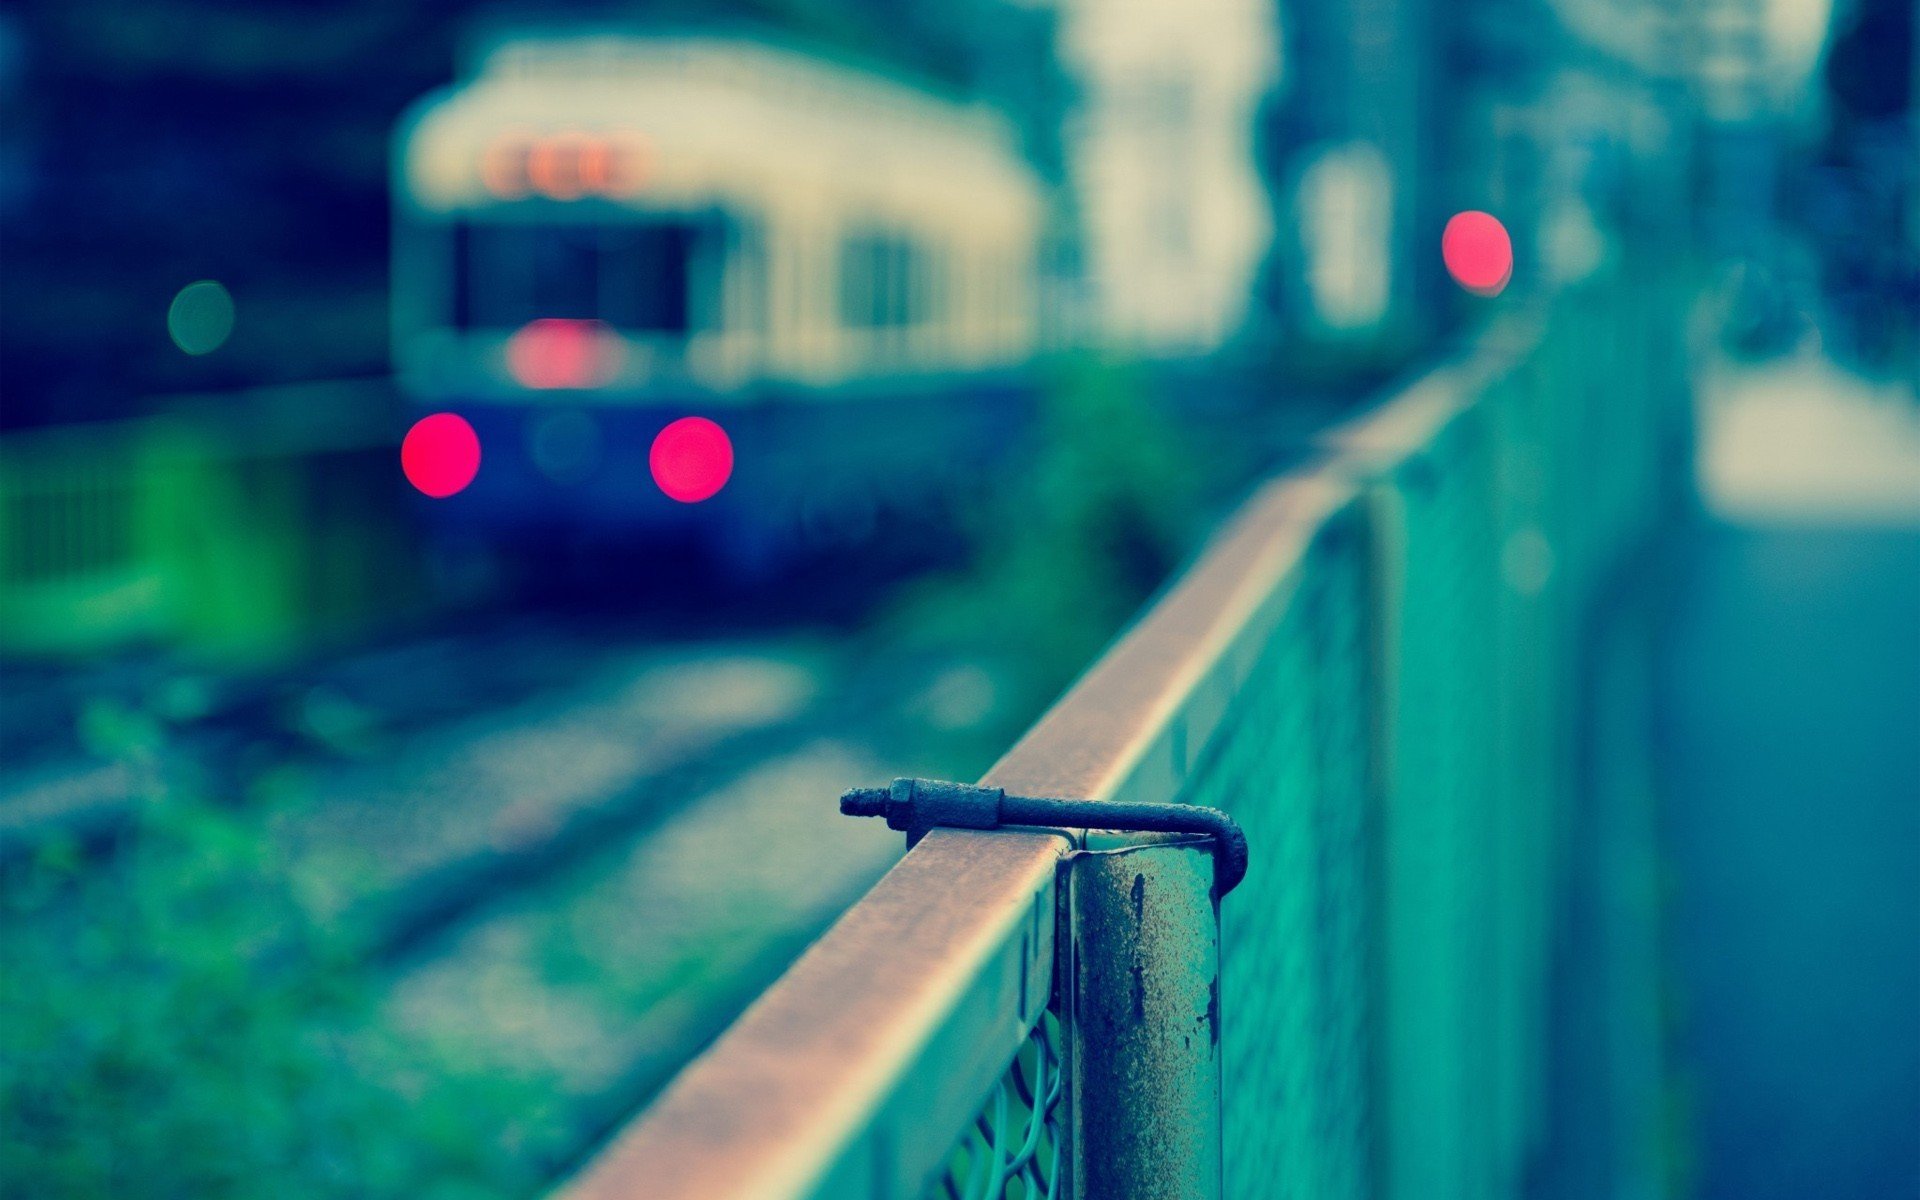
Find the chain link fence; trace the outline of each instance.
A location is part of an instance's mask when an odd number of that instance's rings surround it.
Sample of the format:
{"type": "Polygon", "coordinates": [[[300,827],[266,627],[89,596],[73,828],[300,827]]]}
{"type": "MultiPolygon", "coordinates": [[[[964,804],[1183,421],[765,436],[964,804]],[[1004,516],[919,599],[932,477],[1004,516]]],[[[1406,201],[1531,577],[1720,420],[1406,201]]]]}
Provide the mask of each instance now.
{"type": "Polygon", "coordinates": [[[1098,830],[935,830],[569,1191],[569,1196],[1126,1197],[1518,1197],[1545,1105],[1554,911],[1567,868],[1586,631],[1611,579],[1678,497],[1687,425],[1672,309],[1658,289],[1624,277],[1568,295],[1547,314],[1495,328],[1473,351],[1329,435],[1323,458],[1264,487],[1184,576],[986,778],[1011,794],[1215,805],[1240,821],[1254,852],[1246,882],[1221,902],[1178,845],[1098,830]],[[1183,896],[1209,916],[1180,926],[1183,896]]]}

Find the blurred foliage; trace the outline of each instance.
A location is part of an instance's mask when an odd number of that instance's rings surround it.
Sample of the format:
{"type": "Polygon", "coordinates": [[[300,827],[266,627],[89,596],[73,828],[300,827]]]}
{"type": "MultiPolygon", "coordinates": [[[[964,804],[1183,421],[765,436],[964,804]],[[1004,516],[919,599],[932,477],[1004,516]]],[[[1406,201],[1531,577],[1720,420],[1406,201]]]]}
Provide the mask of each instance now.
{"type": "Polygon", "coordinates": [[[1817,261],[1810,267],[1825,305],[1822,348],[1852,370],[1871,377],[1904,379],[1920,393],[1920,199],[1920,108],[1913,103],[1919,14],[1911,0],[1863,0],[1842,14],[1824,70],[1829,100],[1827,130],[1809,168],[1788,177],[1786,205],[1815,249],[1817,261]]]}
{"type": "Polygon", "coordinates": [[[111,863],[102,864],[69,842],[7,866],[0,940],[6,966],[0,981],[0,1126],[0,1193],[38,1197],[472,1197],[533,1193],[542,1181],[542,1152],[567,1143],[551,1081],[467,1067],[440,1048],[411,1043],[380,1024],[371,980],[345,960],[344,943],[314,922],[303,894],[324,881],[298,879],[252,823],[230,812],[176,796],[151,802],[111,863]]]}
{"type": "Polygon", "coordinates": [[[1190,550],[1207,508],[1206,458],[1156,401],[1139,368],[1080,354],[1054,363],[1046,371],[1038,433],[961,517],[971,551],[966,567],[910,586],[883,627],[888,639],[907,647],[972,658],[989,666],[1004,688],[1001,718],[1016,733],[1097,653],[1190,550]]]}

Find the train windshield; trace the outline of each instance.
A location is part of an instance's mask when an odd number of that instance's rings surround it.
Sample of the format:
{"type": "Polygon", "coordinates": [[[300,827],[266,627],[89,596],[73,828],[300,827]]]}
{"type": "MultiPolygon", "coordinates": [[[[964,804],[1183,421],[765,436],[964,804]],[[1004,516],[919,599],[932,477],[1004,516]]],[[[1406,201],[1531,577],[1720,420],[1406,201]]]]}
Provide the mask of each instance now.
{"type": "Polygon", "coordinates": [[[716,270],[715,223],[688,216],[621,224],[466,222],[454,226],[454,324],[460,328],[514,330],[538,319],[597,319],[625,332],[682,337],[703,326],[711,274],[716,270]]]}

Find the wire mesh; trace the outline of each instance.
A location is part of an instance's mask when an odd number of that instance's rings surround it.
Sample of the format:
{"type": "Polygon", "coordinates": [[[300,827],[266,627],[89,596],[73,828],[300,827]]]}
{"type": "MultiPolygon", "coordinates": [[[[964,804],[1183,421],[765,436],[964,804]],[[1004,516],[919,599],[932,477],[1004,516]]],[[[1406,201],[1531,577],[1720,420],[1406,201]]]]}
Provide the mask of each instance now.
{"type": "Polygon", "coordinates": [[[957,1146],[938,1180],[928,1189],[925,1200],[1052,1200],[1061,1195],[1064,1130],[1058,1121],[1066,1076],[1061,1057],[1061,1032],[1058,1018],[1048,1009],[1037,1024],[957,1146]]]}
{"type": "Polygon", "coordinates": [[[1369,1059],[1371,906],[1366,858],[1367,668],[1362,550],[1349,522],[1328,528],[1315,545],[1297,593],[1197,766],[1182,799],[1230,808],[1260,852],[1260,864],[1222,909],[1223,1119],[1225,1194],[1239,1196],[1358,1198],[1372,1193],[1373,1123],[1369,1059]]]}
{"type": "Polygon", "coordinates": [[[1648,530],[1662,496],[1663,398],[1657,374],[1633,373],[1618,394],[1592,372],[1581,347],[1638,345],[1613,325],[1646,325],[1649,316],[1597,306],[1589,295],[1421,439],[1369,474],[1363,511],[1322,528],[1275,626],[1180,796],[1233,811],[1256,849],[1257,865],[1222,912],[1224,1194],[1236,1197],[1474,1197],[1518,1194],[1542,1105],[1549,937],[1564,815],[1575,786],[1572,753],[1577,704],[1576,647],[1604,577],[1648,530]]]}
{"type": "MultiPolygon", "coordinates": [[[[1640,346],[1661,316],[1576,298],[1494,376],[1440,375],[1437,388],[1392,405],[1307,489],[1246,527],[1286,552],[1246,558],[1244,538],[1195,570],[1203,586],[1169,595],[1166,622],[1148,621],[1066,701],[1034,744],[1060,759],[1085,751],[1088,733],[1114,722],[1126,733],[1078,768],[1111,794],[1220,807],[1237,817],[1253,849],[1253,868],[1220,909],[1219,1053],[1220,1195],[1242,1198],[1473,1200],[1521,1195],[1545,1100],[1550,934],[1569,867],[1583,632],[1610,573],[1653,524],[1676,461],[1662,366],[1627,363],[1618,386],[1590,370],[1585,350],[1640,346]],[[1139,687],[1141,664],[1167,672],[1161,691],[1139,687]],[[1477,391],[1434,397],[1452,379],[1477,391]],[[1304,494],[1339,497],[1310,508],[1304,494]],[[1597,327],[1628,324],[1596,341],[1597,327]]],[[[1063,1055],[1087,1035],[1047,1009],[951,1149],[946,1140],[1039,1002],[1021,949],[1018,987],[999,985],[1011,959],[991,957],[971,980],[983,1003],[1016,1004],[984,1023],[1007,1032],[915,1143],[875,1137],[876,1178],[910,1187],[934,1168],[929,1200],[1035,1200],[1073,1195],[1073,1175],[1100,1161],[1096,1121],[1079,1127],[1063,1055]]],[[[897,1133],[928,1109],[924,1077],[887,1095],[897,1133]]],[[[947,1073],[974,1045],[930,1038],[921,1056],[947,1073]]],[[[1117,952],[1064,927],[1056,942],[1078,956],[1117,952]]],[[[1203,1170],[1178,1195],[1216,1195],[1203,1170]]],[[[1034,900],[1029,940],[1054,909],[1034,900]]],[[[1053,759],[1023,768],[1052,779],[1053,759]]],[[[872,1183],[859,1195],[896,1195],[872,1183]]]]}
{"type": "Polygon", "coordinates": [[[1474,410],[1446,427],[1425,456],[1412,460],[1390,480],[1384,501],[1398,517],[1396,585],[1381,598],[1394,614],[1385,646],[1390,695],[1387,772],[1382,793],[1387,1003],[1383,1036],[1396,1194],[1449,1198],[1487,1195],[1483,1095],[1475,1077],[1487,1061],[1486,999],[1491,997],[1486,851],[1493,740],[1490,520],[1485,485],[1489,448],[1485,413],[1474,410]]]}

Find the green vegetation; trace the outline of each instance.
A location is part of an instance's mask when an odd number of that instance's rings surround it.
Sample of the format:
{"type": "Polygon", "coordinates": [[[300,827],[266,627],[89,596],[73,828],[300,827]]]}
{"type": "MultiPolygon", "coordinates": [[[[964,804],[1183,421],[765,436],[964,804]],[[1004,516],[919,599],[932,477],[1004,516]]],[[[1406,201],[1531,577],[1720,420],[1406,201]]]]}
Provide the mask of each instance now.
{"type": "Polygon", "coordinates": [[[483,1076],[435,1048],[409,1044],[381,1028],[368,979],[342,956],[337,939],[312,920],[302,894],[325,881],[297,879],[269,852],[254,823],[203,804],[175,798],[151,804],[111,866],[86,862],[73,845],[47,847],[31,862],[11,864],[5,878],[0,981],[0,1193],[48,1198],[112,1195],[167,1198],[421,1196],[459,1198],[533,1192],[559,1122],[550,1088],[538,1077],[483,1076]]]}
{"type": "MultiPolygon", "coordinates": [[[[292,859],[272,831],[314,800],[299,786],[273,786],[269,773],[240,806],[217,806],[170,787],[148,801],[111,856],[88,855],[75,843],[52,844],[0,871],[0,1193],[52,1197],[473,1197],[535,1194],[578,1148],[583,1112],[538,1057],[455,1040],[431,1045],[405,1035],[382,991],[386,977],[356,960],[352,931],[317,914],[340,911],[338,892],[355,887],[355,864],[292,859]]],[[[1128,369],[1081,358],[1055,367],[1039,436],[965,520],[972,560],[961,572],[911,585],[877,635],[876,654],[976,665],[995,681],[992,718],[955,733],[942,761],[991,760],[1121,626],[1189,548],[1203,511],[1198,455],[1150,405],[1140,379],[1128,369]]],[[[142,762],[169,756],[164,728],[95,711],[87,722],[88,745],[142,762]]],[[[564,958],[578,950],[562,936],[548,950],[564,958]]],[[[714,963],[686,961],[683,974],[712,970],[714,963]]]]}
{"type": "Polygon", "coordinates": [[[1009,692],[997,734],[1003,739],[1023,727],[1089,662],[1190,550],[1200,528],[1209,489],[1199,450],[1155,405],[1137,368],[1077,355],[1051,366],[1039,431],[1028,454],[1002,468],[992,491],[964,516],[973,553],[968,567],[909,588],[887,628],[900,646],[974,657],[992,670],[1009,692]]]}

